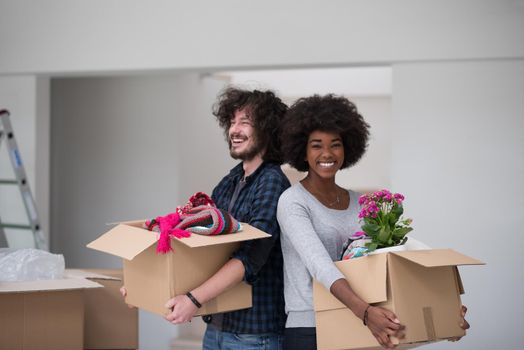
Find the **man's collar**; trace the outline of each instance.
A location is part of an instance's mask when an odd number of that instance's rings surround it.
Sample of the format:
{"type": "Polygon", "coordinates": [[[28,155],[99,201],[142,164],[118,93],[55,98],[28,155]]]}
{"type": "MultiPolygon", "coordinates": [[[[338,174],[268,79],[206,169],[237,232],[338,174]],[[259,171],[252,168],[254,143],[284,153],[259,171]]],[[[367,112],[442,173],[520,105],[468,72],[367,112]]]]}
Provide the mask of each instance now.
{"type": "Polygon", "coordinates": [[[260,172],[266,165],[266,161],[263,161],[252,174],[244,178],[244,175],[243,162],[241,162],[231,170],[230,174],[235,178],[235,181],[240,181],[243,177],[246,182],[249,182],[257,176],[260,172]]]}

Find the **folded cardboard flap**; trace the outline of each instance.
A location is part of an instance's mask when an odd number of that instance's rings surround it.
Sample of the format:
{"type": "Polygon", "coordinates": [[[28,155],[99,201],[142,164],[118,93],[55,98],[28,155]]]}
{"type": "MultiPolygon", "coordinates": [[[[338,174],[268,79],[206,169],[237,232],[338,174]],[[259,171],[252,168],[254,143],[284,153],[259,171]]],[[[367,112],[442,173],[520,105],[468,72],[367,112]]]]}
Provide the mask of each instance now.
{"type": "Polygon", "coordinates": [[[121,270],[110,269],[66,269],[64,274],[68,277],[73,278],[81,278],[95,280],[107,280],[122,281],[122,274],[121,270]]]}
{"type": "Polygon", "coordinates": [[[87,245],[88,248],[97,250],[129,260],[131,260],[146,249],[157,242],[158,238],[158,234],[136,226],[136,224],[120,224],[115,227],[87,245]]]}
{"type": "Polygon", "coordinates": [[[185,238],[177,239],[182,243],[192,248],[200,247],[217,245],[227,243],[239,242],[249,240],[272,237],[270,235],[257,228],[245,223],[241,223],[241,230],[234,233],[210,236],[203,235],[197,234],[193,234],[189,237],[185,238]]]}
{"type": "Polygon", "coordinates": [[[464,294],[464,289],[463,285],[462,280],[459,273],[458,268],[456,265],[454,268],[454,273],[456,281],[457,288],[460,295],[464,294]]]}
{"type": "MultiPolygon", "coordinates": [[[[131,221],[133,222],[121,223],[115,227],[87,245],[87,247],[117,256],[128,260],[132,260],[139,254],[157,242],[159,234],[143,228],[143,221],[131,221]]],[[[269,237],[270,235],[246,223],[241,223],[242,228],[241,231],[230,234],[211,236],[193,234],[189,237],[181,238],[173,238],[192,248],[222,244],[269,237]]]]}
{"type": "Polygon", "coordinates": [[[30,281],[4,282],[0,283],[0,293],[18,293],[29,292],[71,290],[91,288],[100,288],[103,286],[87,279],[77,278],[65,278],[61,279],[42,280],[30,281]]]}
{"type": "Polygon", "coordinates": [[[450,266],[471,265],[484,265],[485,263],[457,252],[451,249],[434,249],[430,250],[420,250],[408,251],[392,252],[390,253],[396,255],[420,265],[426,267],[450,266]]]}
{"type": "MultiPolygon", "coordinates": [[[[387,300],[387,254],[377,254],[360,258],[336,262],[335,264],[345,277],[355,293],[368,303],[379,303],[387,300]]],[[[314,280],[313,284],[315,299],[315,310],[318,311],[335,309],[340,308],[346,308],[346,306],[341,302],[327,289],[318,281],[314,280]]]]}

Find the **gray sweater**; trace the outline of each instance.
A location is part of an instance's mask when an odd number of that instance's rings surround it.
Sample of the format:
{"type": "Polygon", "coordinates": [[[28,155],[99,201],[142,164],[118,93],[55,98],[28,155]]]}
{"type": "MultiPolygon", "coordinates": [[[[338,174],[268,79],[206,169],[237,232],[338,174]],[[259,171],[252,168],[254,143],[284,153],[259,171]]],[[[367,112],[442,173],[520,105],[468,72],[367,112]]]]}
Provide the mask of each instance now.
{"type": "Polygon", "coordinates": [[[286,328],[303,327],[315,327],[315,318],[313,305],[312,284],[312,278],[318,280],[329,290],[332,284],[343,276],[332,262],[340,258],[343,245],[352,234],[361,230],[358,220],[358,213],[360,209],[358,202],[359,193],[349,190],[350,202],[348,209],[342,210],[330,209],[322,204],[298,182],[282,194],[278,202],[277,216],[281,230],[281,241],[284,260],[284,285],[285,307],[288,316],[286,324],[286,328]]]}

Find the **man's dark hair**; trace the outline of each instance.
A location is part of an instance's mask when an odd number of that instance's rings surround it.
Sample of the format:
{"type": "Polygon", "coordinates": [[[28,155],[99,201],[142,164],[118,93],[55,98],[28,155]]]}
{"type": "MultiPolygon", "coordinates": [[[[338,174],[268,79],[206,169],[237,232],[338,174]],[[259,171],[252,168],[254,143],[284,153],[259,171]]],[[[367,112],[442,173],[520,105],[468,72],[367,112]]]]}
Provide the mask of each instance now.
{"type": "Polygon", "coordinates": [[[344,160],[341,169],[354,165],[366,151],[369,132],[369,126],[358,112],[356,106],[345,97],[329,94],[324,96],[315,95],[297,100],[289,109],[281,126],[281,148],[284,161],[300,171],[307,171],[309,167],[306,158],[307,143],[311,133],[315,131],[332,132],[340,135],[344,148],[344,160]]]}
{"type": "Polygon", "coordinates": [[[288,107],[271,91],[263,91],[255,90],[251,91],[230,87],[219,95],[218,99],[213,108],[213,113],[216,117],[220,125],[224,130],[226,141],[228,141],[228,133],[234,113],[238,110],[246,109],[252,121],[257,141],[261,148],[266,150],[262,157],[264,161],[276,162],[281,165],[282,159],[280,149],[280,142],[279,137],[280,123],[286,112],[288,107]]]}

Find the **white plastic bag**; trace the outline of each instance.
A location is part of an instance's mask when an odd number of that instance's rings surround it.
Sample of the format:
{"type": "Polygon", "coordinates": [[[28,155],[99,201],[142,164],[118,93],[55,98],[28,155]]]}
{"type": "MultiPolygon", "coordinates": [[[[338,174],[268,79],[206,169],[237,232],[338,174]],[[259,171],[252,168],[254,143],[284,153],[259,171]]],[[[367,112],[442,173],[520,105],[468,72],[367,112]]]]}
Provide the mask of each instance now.
{"type": "Polygon", "coordinates": [[[46,251],[28,248],[30,249],[10,250],[0,250],[0,281],[8,282],[9,281],[25,281],[34,280],[57,279],[62,278],[64,273],[65,264],[63,255],[50,253],[46,251]]]}

